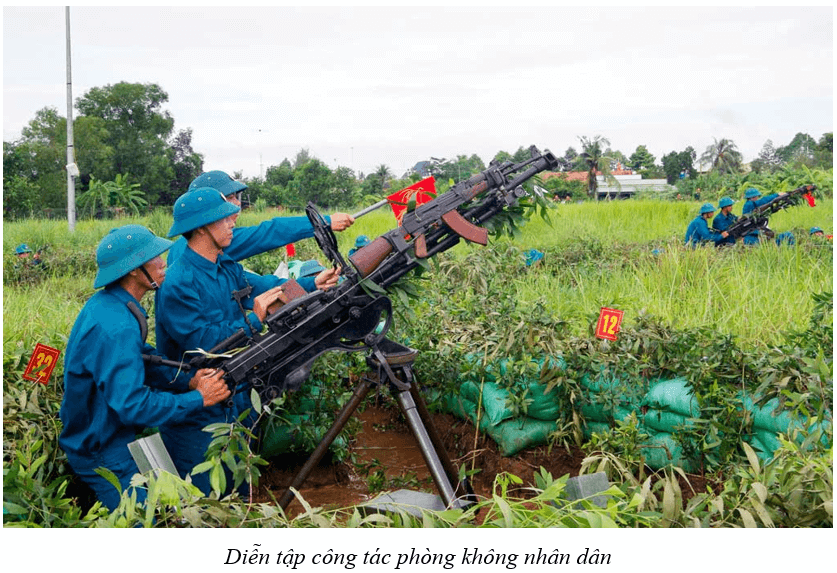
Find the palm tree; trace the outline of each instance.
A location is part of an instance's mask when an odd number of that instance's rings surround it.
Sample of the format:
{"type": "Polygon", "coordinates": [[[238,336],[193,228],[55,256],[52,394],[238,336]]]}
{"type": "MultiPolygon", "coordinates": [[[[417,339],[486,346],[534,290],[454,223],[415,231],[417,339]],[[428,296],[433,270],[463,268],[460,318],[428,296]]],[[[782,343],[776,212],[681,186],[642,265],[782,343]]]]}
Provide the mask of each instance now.
{"type": "Polygon", "coordinates": [[[597,172],[601,171],[606,178],[609,176],[609,171],[610,157],[604,153],[607,146],[611,145],[609,140],[599,135],[591,139],[584,136],[579,137],[582,149],[582,151],[579,155],[588,170],[588,193],[591,198],[597,198],[597,190],[598,186],[597,177],[597,172]]]}
{"type": "Polygon", "coordinates": [[[375,177],[379,177],[381,181],[381,191],[383,192],[387,179],[391,177],[392,174],[388,166],[382,164],[375,170],[374,175],[375,177]]]}
{"type": "Polygon", "coordinates": [[[713,138],[714,143],[708,147],[701,157],[701,163],[709,163],[712,169],[721,174],[727,174],[740,172],[742,167],[742,155],[738,150],[736,144],[731,140],[723,138],[719,140],[713,138]]]}

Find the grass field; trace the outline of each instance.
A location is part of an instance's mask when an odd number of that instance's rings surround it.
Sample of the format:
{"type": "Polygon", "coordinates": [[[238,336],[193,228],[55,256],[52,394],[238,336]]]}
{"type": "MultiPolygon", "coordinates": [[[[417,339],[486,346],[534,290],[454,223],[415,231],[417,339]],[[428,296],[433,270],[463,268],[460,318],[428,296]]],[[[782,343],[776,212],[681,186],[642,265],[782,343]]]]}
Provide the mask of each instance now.
{"type": "MultiPolygon", "coordinates": [[[[490,242],[494,250],[517,249],[495,280],[505,280],[522,303],[541,302],[547,309],[570,323],[578,332],[586,328],[587,317],[603,306],[624,310],[626,322],[643,311],[677,327],[710,326],[755,346],[774,343],[780,330],[804,327],[811,311],[811,294],[831,289],[833,281],[833,251],[828,243],[814,242],[806,232],[812,226],[832,229],[832,199],[820,200],[816,208],[793,207],[771,217],[771,228],[778,231],[793,230],[798,240],[794,248],[778,248],[771,244],[749,249],[741,247],[721,251],[710,247],[689,250],[682,245],[684,229],[700,205],[692,202],[624,201],[559,205],[550,212],[550,223],[536,217],[528,223],[519,237],[490,242]],[[522,266],[523,251],[534,248],[545,252],[545,258],[535,269],[522,266]]],[[[78,222],[74,233],[69,233],[65,221],[32,220],[4,224],[4,264],[15,265],[10,254],[18,243],[26,242],[32,247],[45,246],[48,280],[22,284],[9,280],[15,269],[4,269],[4,343],[48,339],[68,333],[75,316],[93,289],[96,244],[111,228],[131,222],[143,224],[163,236],[170,226],[171,216],[160,211],[143,218],[78,222]]],[[[336,234],[342,252],[347,252],[361,233],[373,238],[393,228],[394,220],[388,210],[383,209],[363,217],[348,231],[336,234]]],[[[247,262],[257,272],[271,272],[285,256],[283,249],[247,262]]],[[[322,258],[313,239],[297,244],[298,258],[322,258]]],[[[253,225],[276,213],[247,211],[239,218],[239,226],[253,225]]],[[[479,247],[462,244],[443,255],[451,260],[464,260],[479,247]]]]}

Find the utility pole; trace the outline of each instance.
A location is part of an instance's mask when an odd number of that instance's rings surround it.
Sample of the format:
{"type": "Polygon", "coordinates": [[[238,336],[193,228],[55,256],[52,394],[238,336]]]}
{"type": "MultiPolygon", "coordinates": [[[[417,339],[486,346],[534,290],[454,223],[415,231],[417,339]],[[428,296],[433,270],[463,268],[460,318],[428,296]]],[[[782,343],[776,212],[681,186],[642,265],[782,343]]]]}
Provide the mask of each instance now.
{"type": "Polygon", "coordinates": [[[73,232],[75,228],[76,217],[75,206],[75,186],[74,181],[79,172],[74,160],[73,139],[73,116],[71,58],[70,23],[70,6],[65,7],[66,23],[66,63],[67,85],[67,162],[66,166],[67,174],[67,199],[68,221],[69,232],[73,232]]]}

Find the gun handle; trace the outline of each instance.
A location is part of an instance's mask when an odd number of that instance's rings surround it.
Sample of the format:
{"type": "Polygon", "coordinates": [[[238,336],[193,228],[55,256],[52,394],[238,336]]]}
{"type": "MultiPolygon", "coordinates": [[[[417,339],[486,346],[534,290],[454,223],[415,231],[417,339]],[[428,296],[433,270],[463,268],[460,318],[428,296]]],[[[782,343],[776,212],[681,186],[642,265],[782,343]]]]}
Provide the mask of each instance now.
{"type": "Polygon", "coordinates": [[[281,285],[284,291],[279,300],[275,302],[268,307],[268,314],[271,314],[279,310],[285,304],[308,293],[295,279],[290,279],[281,285]]]}
{"type": "Polygon", "coordinates": [[[361,248],[348,258],[354,264],[363,279],[373,272],[389,254],[393,251],[393,247],[388,240],[381,236],[372,241],[371,243],[361,248]]]}

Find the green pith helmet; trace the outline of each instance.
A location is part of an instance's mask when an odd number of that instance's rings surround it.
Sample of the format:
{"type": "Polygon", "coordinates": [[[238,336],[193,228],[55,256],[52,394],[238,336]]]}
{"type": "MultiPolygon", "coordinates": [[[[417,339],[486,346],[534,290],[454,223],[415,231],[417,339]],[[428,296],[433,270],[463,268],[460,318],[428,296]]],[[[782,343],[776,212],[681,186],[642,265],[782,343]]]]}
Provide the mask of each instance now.
{"type": "Polygon", "coordinates": [[[756,189],[751,187],[752,188],[748,188],[745,192],[745,199],[749,199],[761,196],[761,192],[756,189]]]}
{"type": "Polygon", "coordinates": [[[96,256],[98,270],[94,283],[94,288],[99,288],[120,279],[135,269],[165,252],[173,243],[168,240],[156,236],[144,226],[132,224],[111,230],[102,240],[97,247],[96,256]]]}
{"type": "Polygon", "coordinates": [[[15,253],[18,255],[26,253],[30,253],[32,252],[26,243],[18,245],[15,249],[15,253]]]}
{"type": "Polygon", "coordinates": [[[714,206],[710,203],[706,203],[701,206],[700,211],[700,215],[701,215],[714,212],[715,210],[714,206]]]}
{"type": "Polygon", "coordinates": [[[824,233],[823,229],[822,229],[818,227],[812,227],[810,230],[809,234],[812,235],[819,232],[820,233],[824,233]]]}
{"type": "Polygon", "coordinates": [[[240,207],[228,202],[223,194],[216,189],[209,187],[202,187],[193,189],[182,195],[176,200],[173,212],[174,222],[168,233],[168,237],[176,236],[212,223],[240,211],[240,207]]]}
{"type": "Polygon", "coordinates": [[[193,180],[189,187],[190,191],[198,188],[207,187],[215,189],[221,192],[225,197],[242,191],[248,189],[247,185],[233,179],[226,173],[222,171],[216,170],[201,174],[193,180]]]}
{"type": "Polygon", "coordinates": [[[725,197],[721,198],[718,205],[719,209],[726,207],[731,206],[735,203],[734,202],[730,197],[725,197]]]}

